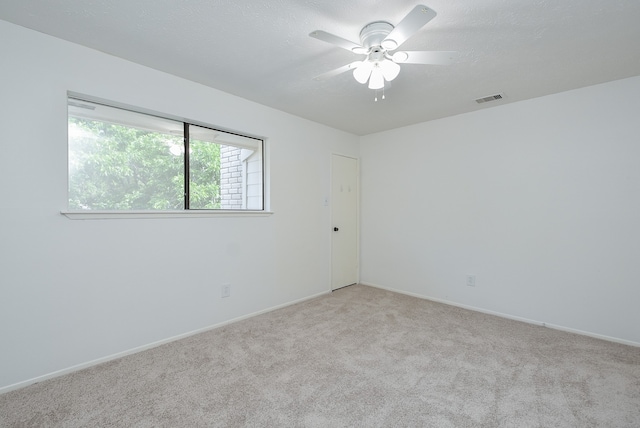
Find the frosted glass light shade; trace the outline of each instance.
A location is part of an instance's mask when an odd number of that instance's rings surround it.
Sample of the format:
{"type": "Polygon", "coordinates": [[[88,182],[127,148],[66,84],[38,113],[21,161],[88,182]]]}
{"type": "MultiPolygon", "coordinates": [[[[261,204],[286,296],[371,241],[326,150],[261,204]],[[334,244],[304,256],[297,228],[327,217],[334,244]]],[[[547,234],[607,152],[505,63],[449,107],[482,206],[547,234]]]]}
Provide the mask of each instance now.
{"type": "Polygon", "coordinates": [[[369,86],[367,86],[371,89],[380,89],[384,87],[384,78],[383,73],[379,66],[375,66],[371,72],[371,76],[369,80],[369,86]]]}
{"type": "Polygon", "coordinates": [[[385,60],[379,63],[380,70],[381,70],[385,80],[391,81],[397,77],[400,71],[400,66],[394,62],[389,60],[385,60]]]}
{"type": "Polygon", "coordinates": [[[363,61],[353,72],[354,77],[360,84],[365,84],[370,77],[373,66],[372,62],[367,61],[363,61]]]}
{"type": "Polygon", "coordinates": [[[400,66],[391,60],[383,59],[382,61],[376,62],[368,60],[362,62],[354,69],[353,73],[354,77],[359,83],[364,84],[369,81],[368,87],[372,89],[380,89],[384,87],[384,81],[391,81],[397,77],[400,71],[400,66]]]}

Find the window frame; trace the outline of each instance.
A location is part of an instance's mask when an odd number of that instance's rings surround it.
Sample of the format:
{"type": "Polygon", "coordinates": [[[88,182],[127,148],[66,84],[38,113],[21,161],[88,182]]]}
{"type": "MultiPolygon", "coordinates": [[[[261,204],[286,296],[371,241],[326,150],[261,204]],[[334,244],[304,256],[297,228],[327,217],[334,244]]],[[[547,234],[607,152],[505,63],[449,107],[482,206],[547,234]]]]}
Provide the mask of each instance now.
{"type": "Polygon", "coordinates": [[[147,218],[196,218],[219,217],[252,216],[259,217],[274,214],[268,210],[267,173],[267,137],[253,135],[201,122],[124,104],[91,96],[68,91],[65,100],[67,123],[69,123],[69,117],[68,106],[70,101],[83,102],[102,105],[108,107],[182,123],[183,128],[184,160],[183,178],[184,176],[183,208],[171,210],[77,210],[69,209],[69,136],[67,131],[67,141],[66,198],[67,208],[60,211],[60,213],[70,219],[86,220],[91,219],[109,219],[126,218],[130,219],[147,218]],[[261,191],[262,209],[212,209],[190,208],[189,184],[190,180],[189,161],[189,129],[190,125],[260,141],[261,160],[261,191]]]}

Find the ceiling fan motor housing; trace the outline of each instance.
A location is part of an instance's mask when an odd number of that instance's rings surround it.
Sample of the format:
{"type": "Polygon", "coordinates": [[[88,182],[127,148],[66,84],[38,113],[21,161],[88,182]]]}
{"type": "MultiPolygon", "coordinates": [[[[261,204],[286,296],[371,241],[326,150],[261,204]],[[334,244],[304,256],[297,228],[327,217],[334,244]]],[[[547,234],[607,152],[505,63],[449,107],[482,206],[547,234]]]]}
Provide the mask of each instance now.
{"type": "Polygon", "coordinates": [[[372,47],[377,47],[381,46],[382,41],[389,35],[394,28],[393,25],[385,21],[377,21],[366,25],[362,30],[360,34],[360,40],[362,46],[368,49],[372,47]]]}

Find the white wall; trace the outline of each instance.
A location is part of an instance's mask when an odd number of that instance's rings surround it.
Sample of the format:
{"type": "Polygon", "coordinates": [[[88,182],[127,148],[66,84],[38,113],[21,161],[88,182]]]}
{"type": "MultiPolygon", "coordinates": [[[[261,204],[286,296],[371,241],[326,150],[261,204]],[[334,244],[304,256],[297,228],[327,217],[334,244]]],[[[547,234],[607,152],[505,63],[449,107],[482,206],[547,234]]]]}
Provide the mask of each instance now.
{"type": "Polygon", "coordinates": [[[330,212],[322,203],[329,192],[331,151],[358,156],[358,138],[209,88],[1,21],[0,22],[0,117],[1,123],[0,196],[0,390],[67,368],[330,290],[330,212]],[[66,207],[66,91],[81,93],[268,138],[272,216],[255,218],[219,218],[135,220],[71,220],[58,213],[66,207]],[[232,297],[220,299],[220,285],[226,282],[232,283],[232,297]]]}
{"type": "Polygon", "coordinates": [[[640,76],[484,110],[363,137],[361,141],[362,200],[361,249],[361,281],[423,296],[629,342],[640,343],[640,76]],[[466,274],[477,274],[476,288],[465,286],[466,274]]]}

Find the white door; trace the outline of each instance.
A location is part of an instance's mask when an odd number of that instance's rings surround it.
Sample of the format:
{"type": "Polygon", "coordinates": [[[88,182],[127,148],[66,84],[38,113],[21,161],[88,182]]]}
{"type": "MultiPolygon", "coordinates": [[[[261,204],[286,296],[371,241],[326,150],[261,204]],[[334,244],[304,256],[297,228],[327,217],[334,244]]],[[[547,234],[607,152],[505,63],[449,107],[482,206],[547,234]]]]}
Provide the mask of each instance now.
{"type": "Polygon", "coordinates": [[[356,283],[358,279],[358,170],[357,159],[338,155],[332,155],[332,187],[331,192],[332,238],[332,290],[356,283]]]}

